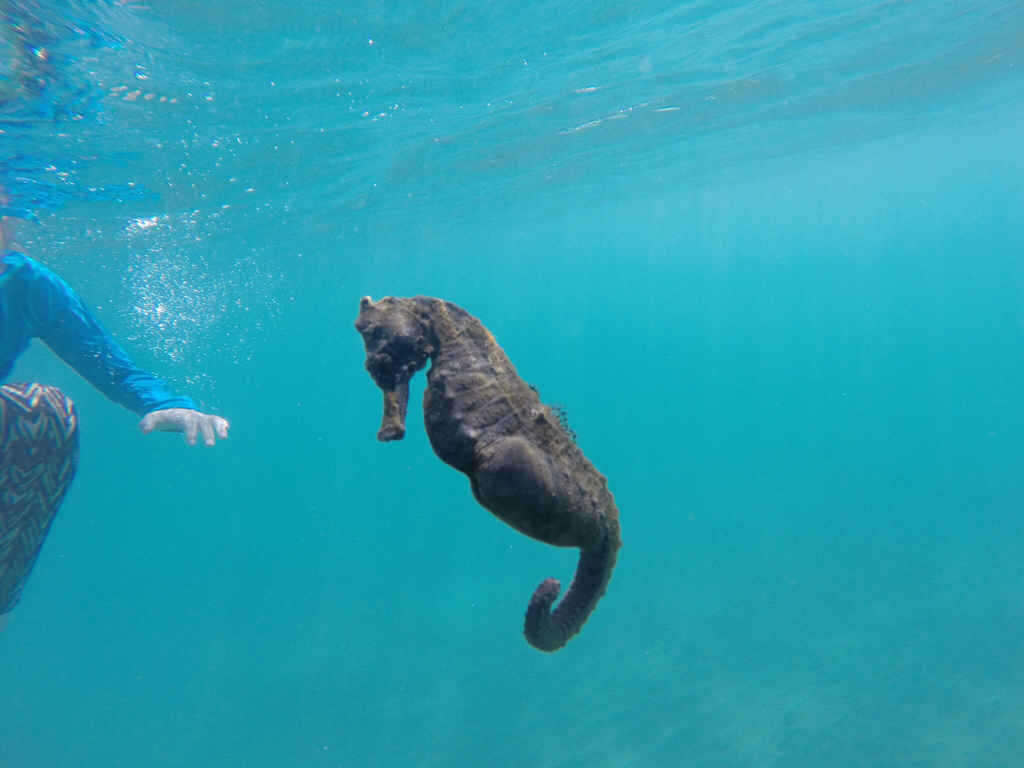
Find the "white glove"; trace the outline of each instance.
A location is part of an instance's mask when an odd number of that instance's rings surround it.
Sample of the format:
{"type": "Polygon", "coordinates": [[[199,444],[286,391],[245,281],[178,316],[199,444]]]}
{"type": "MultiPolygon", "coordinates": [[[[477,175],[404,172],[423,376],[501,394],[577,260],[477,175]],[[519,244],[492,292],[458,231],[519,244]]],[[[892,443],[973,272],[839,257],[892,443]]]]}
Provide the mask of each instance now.
{"type": "Polygon", "coordinates": [[[195,410],[180,408],[173,408],[150,412],[139,423],[139,427],[143,434],[148,434],[153,431],[183,432],[189,445],[196,445],[197,435],[201,432],[206,446],[215,445],[215,435],[223,440],[228,437],[229,423],[221,417],[204,414],[195,410]]]}

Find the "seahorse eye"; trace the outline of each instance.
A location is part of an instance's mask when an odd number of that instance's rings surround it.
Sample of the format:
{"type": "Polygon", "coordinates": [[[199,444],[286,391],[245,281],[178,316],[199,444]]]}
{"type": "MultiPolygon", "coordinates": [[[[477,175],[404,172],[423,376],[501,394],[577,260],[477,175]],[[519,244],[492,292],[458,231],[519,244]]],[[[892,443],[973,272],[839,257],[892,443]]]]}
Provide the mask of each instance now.
{"type": "Polygon", "coordinates": [[[382,382],[394,378],[397,372],[394,360],[390,355],[384,352],[374,352],[367,355],[365,366],[375,381],[382,382]]]}

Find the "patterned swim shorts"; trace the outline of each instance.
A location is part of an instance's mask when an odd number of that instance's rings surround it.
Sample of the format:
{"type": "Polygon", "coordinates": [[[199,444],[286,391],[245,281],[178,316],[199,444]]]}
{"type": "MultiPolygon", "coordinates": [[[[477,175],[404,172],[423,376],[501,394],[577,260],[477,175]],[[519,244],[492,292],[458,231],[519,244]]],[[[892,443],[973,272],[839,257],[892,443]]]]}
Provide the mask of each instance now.
{"type": "Polygon", "coordinates": [[[0,387],[0,615],[10,612],[17,603],[55,515],[69,487],[77,468],[79,439],[77,416],[73,403],[56,388],[37,384],[8,384],[0,387]]]}

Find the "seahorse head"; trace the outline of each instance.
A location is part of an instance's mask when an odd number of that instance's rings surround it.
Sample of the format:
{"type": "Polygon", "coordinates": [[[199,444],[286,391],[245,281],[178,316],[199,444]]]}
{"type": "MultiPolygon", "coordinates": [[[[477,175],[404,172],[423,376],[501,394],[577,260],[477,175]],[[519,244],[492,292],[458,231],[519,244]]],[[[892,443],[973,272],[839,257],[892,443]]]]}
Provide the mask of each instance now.
{"type": "Polygon", "coordinates": [[[400,440],[405,435],[405,417],[408,403],[409,381],[416,372],[422,369],[435,350],[436,341],[428,322],[419,315],[409,300],[389,297],[374,303],[370,297],[364,297],[360,304],[360,310],[355,326],[363,337],[366,350],[366,367],[371,376],[384,393],[384,416],[378,439],[382,441],[400,440]]]}

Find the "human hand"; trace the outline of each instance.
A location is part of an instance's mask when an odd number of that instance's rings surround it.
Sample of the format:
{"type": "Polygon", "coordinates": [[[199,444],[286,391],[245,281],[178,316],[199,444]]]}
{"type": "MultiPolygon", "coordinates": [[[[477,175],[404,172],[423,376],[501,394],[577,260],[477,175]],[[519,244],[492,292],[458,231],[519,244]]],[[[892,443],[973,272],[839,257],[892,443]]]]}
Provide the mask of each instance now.
{"type": "Polygon", "coordinates": [[[205,445],[214,446],[216,436],[227,440],[229,424],[225,419],[217,416],[204,414],[195,410],[180,408],[172,408],[150,412],[139,423],[139,427],[143,434],[148,434],[153,431],[183,432],[189,445],[196,445],[197,435],[201,432],[205,445]]]}

